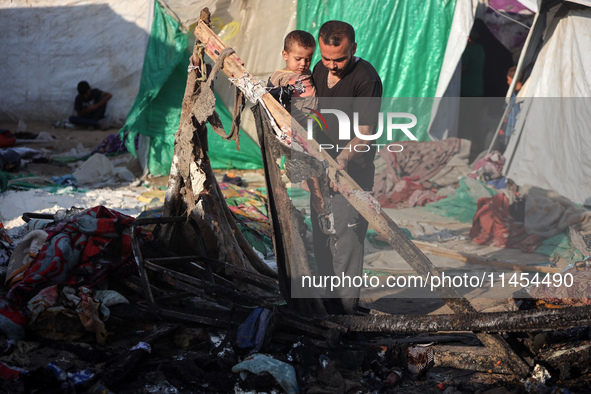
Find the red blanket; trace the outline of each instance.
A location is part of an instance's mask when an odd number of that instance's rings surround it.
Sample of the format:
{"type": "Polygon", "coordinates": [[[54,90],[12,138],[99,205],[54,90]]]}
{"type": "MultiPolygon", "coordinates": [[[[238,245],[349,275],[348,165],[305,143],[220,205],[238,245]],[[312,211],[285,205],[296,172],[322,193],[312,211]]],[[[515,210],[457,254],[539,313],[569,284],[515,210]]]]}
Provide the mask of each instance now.
{"type": "Polygon", "coordinates": [[[527,235],[523,224],[516,223],[510,213],[509,208],[510,204],[508,198],[502,193],[489,198],[485,197],[478,200],[477,205],[477,212],[474,217],[470,235],[475,243],[483,245],[487,245],[491,244],[497,247],[506,248],[517,248],[528,253],[532,253],[535,249],[541,245],[542,239],[535,235],[527,235]]]}
{"type": "Polygon", "coordinates": [[[22,336],[24,326],[29,322],[28,301],[40,291],[49,286],[58,284],[76,287],[80,286],[93,287],[105,279],[109,273],[115,270],[121,275],[129,274],[137,269],[133,256],[129,231],[125,232],[135,219],[102,206],[98,206],[85,211],[74,218],[46,230],[49,235],[43,247],[29,267],[24,272],[22,281],[16,283],[0,301],[0,330],[10,337],[22,336]]]}

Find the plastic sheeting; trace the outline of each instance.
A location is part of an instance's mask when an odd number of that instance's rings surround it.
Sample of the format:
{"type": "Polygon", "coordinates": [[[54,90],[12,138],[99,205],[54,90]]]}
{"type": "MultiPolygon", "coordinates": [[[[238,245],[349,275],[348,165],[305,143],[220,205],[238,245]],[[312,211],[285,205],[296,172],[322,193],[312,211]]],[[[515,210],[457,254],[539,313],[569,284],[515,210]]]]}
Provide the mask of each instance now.
{"type": "MultiPolygon", "coordinates": [[[[529,48],[541,47],[530,76],[521,94],[531,98],[525,99],[517,120],[516,131],[510,141],[505,154],[508,160],[505,169],[506,175],[519,184],[529,183],[540,187],[554,190],[577,203],[591,204],[591,185],[587,180],[591,178],[591,140],[589,133],[588,121],[591,117],[591,55],[587,49],[591,46],[591,8],[558,11],[554,18],[550,18],[545,32],[543,46],[537,42],[531,42],[529,48]]],[[[537,18],[540,23],[546,18],[537,18]]]]}
{"type": "Polygon", "coordinates": [[[73,114],[78,81],[87,80],[91,86],[112,93],[114,97],[108,102],[107,114],[123,122],[138,90],[143,60],[149,32],[149,14],[153,4],[151,0],[131,0],[125,1],[105,0],[101,1],[91,0],[15,0],[0,2],[0,23],[2,30],[0,41],[0,51],[2,58],[0,65],[0,119],[15,121],[19,119],[54,121],[64,119],[73,114]]]}
{"type": "Polygon", "coordinates": [[[178,128],[187,70],[190,55],[187,51],[187,35],[180,30],[179,23],[164,11],[159,3],[155,2],[151,33],[144,60],[139,92],[127,117],[126,123],[121,131],[123,139],[123,133],[127,130],[126,147],[131,153],[136,154],[134,142],[136,135],[141,134],[150,137],[148,168],[152,175],[166,175],[170,170],[174,148],[174,134],[178,128]]]}

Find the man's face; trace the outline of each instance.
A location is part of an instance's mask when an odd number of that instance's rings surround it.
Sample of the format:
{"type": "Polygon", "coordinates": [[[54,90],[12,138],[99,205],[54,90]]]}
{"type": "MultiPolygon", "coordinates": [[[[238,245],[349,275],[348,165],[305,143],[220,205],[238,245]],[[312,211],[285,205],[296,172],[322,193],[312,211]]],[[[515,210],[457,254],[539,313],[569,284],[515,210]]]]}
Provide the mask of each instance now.
{"type": "Polygon", "coordinates": [[[329,71],[331,75],[341,78],[345,74],[356,51],[356,43],[351,43],[345,36],[341,41],[340,45],[336,46],[328,45],[323,42],[322,37],[318,40],[321,53],[321,59],[323,64],[329,71]]]}

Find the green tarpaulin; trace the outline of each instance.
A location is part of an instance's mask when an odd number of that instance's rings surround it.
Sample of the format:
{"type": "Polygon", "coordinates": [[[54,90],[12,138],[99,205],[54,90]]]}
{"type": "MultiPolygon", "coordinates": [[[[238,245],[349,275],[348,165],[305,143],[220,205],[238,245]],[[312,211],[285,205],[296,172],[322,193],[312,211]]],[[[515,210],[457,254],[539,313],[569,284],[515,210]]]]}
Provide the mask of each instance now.
{"type": "MultiPolygon", "coordinates": [[[[150,137],[150,143],[148,155],[148,170],[153,175],[165,175],[169,173],[174,151],[174,138],[179,125],[182,101],[185,89],[190,54],[187,50],[188,35],[181,30],[178,22],[167,14],[156,0],[154,11],[154,18],[144,61],[139,92],[131,108],[121,132],[126,134],[126,146],[130,152],[136,154],[134,139],[139,134],[150,137]]],[[[241,151],[237,152],[233,142],[227,142],[211,131],[208,135],[210,160],[213,168],[235,168],[246,169],[263,168],[258,147],[245,133],[241,137],[241,151]]],[[[217,110],[225,128],[229,131],[232,120],[225,106],[218,99],[217,110]]]]}

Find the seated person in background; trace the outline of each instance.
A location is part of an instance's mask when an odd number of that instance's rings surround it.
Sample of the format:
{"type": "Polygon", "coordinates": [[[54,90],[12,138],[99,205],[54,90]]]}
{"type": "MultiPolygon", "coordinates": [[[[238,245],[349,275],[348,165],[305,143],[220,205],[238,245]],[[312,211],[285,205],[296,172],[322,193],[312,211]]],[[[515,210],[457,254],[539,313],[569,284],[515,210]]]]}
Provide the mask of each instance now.
{"type": "Polygon", "coordinates": [[[76,96],[75,101],[74,108],[77,114],[76,116],[71,116],[69,119],[70,122],[77,125],[86,126],[91,130],[97,128],[104,129],[108,128],[108,125],[105,121],[106,104],[113,97],[110,93],[102,91],[98,89],[91,89],[90,85],[85,80],[78,83],[77,89],[79,94],[76,96]]]}

